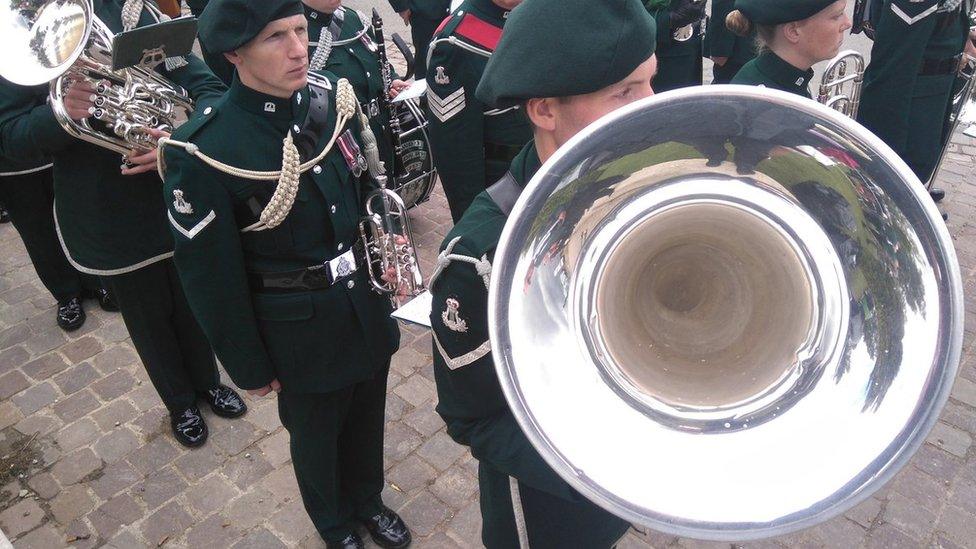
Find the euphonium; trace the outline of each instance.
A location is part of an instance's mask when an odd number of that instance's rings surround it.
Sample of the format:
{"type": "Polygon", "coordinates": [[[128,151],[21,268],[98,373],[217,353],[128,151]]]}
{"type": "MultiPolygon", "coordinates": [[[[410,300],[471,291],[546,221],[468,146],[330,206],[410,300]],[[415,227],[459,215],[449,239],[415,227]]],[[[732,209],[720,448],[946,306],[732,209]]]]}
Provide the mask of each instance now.
{"type": "Polygon", "coordinates": [[[896,474],[924,443],[948,398],[959,363],[964,325],[962,281],[951,237],[934,204],[907,165],[877,137],[843,115],[795,95],[753,86],[707,86],[666,92],[622,108],[584,129],[543,164],[511,210],[493,259],[488,302],[491,345],[498,381],[523,432],[551,467],[581,494],[622,518],[666,533],[704,539],[738,541],[785,534],[831,519],[869,497],[896,474]]]}
{"type": "MultiPolygon", "coordinates": [[[[70,135],[125,155],[133,149],[149,150],[157,144],[148,129],[171,131],[189,115],[194,106],[186,91],[158,75],[148,63],[162,61],[158,52],[147,52],[146,65],[112,70],[113,32],[94,14],[91,0],[21,0],[3,3],[0,7],[0,40],[4,53],[0,60],[0,75],[16,84],[31,86],[50,82],[50,102],[57,120],[70,135]],[[92,117],[76,122],[68,116],[63,100],[71,84],[77,81],[89,81],[96,90],[95,106],[90,110],[92,117]]],[[[159,18],[161,14],[149,1],[144,4],[159,18]]]]}
{"type": "Polygon", "coordinates": [[[865,58],[859,53],[852,50],[847,50],[839,53],[836,57],[829,61],[822,75],[817,101],[852,118],[856,118],[858,112],[865,68],[865,58]]]}

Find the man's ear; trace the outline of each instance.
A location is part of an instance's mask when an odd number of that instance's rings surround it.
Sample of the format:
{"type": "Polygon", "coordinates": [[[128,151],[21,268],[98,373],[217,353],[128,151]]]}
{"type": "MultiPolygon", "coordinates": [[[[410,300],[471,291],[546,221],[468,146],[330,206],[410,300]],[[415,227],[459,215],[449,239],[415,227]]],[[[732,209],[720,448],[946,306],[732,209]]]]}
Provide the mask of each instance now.
{"type": "Polygon", "coordinates": [[[556,126],[556,115],[553,107],[555,106],[556,98],[534,98],[526,101],[525,106],[526,113],[533,125],[538,128],[547,131],[554,131],[556,126]]]}
{"type": "Polygon", "coordinates": [[[232,64],[236,67],[242,62],[242,58],[237,49],[232,51],[223,53],[224,57],[232,64]]]}

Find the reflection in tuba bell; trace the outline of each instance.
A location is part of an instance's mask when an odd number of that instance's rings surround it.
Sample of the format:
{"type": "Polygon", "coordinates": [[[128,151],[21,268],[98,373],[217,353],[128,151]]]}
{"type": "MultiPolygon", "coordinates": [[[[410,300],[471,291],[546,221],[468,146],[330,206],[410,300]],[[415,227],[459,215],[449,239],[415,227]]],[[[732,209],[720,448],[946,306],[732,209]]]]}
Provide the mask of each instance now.
{"type": "Polygon", "coordinates": [[[828,62],[821,79],[817,101],[852,118],[856,118],[858,112],[863,84],[863,78],[866,65],[864,57],[858,52],[851,50],[841,52],[828,62]]]}
{"type": "MultiPolygon", "coordinates": [[[[161,77],[152,68],[136,66],[118,70],[112,70],[113,32],[93,13],[92,0],[21,0],[4,2],[0,8],[0,40],[4,53],[0,60],[0,75],[13,83],[29,86],[50,82],[50,102],[57,120],[70,135],[125,155],[132,149],[148,150],[155,147],[155,138],[148,133],[149,128],[170,131],[186,119],[193,108],[193,103],[184,90],[161,77]],[[92,117],[78,122],[69,117],[62,101],[71,82],[88,80],[96,90],[95,106],[91,110],[92,117]]],[[[156,10],[151,2],[145,2],[146,9],[156,10]]],[[[152,11],[158,18],[162,12],[152,11]]]]}
{"type": "Polygon", "coordinates": [[[585,496],[621,517],[670,534],[716,540],[745,540],[783,534],[826,521],[870,496],[902,467],[925,440],[949,394],[959,361],[963,327],[961,278],[950,236],[934,205],[908,167],[876,137],[839,113],[790,94],[757,87],[711,86],[664,93],[624,108],[591,125],[549,159],[524,190],[505,227],[495,257],[489,295],[491,344],[499,381],[524,432],[553,469],[585,496]]]}

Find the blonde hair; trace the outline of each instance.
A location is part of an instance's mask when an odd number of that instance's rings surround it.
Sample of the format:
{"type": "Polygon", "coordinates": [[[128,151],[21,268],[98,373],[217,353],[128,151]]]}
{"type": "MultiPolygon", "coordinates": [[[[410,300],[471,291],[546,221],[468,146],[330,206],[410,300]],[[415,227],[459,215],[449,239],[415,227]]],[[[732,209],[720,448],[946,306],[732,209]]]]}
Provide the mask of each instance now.
{"type": "Polygon", "coordinates": [[[732,10],[727,16],[725,22],[727,28],[736,35],[742,37],[747,37],[755,33],[756,46],[756,50],[760,53],[768,48],[775,35],[776,25],[769,25],[755,24],[743,13],[739,10],[732,10]]]}

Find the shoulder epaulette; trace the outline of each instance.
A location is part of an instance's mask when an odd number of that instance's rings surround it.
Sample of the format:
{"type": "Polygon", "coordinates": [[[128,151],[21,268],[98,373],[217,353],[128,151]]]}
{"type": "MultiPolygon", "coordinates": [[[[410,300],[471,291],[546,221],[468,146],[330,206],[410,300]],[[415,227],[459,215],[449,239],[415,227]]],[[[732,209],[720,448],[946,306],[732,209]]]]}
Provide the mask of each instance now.
{"type": "Polygon", "coordinates": [[[455,14],[451,14],[440,23],[433,34],[434,37],[451,35],[455,29],[460,23],[463,18],[455,14]]]}
{"type": "Polygon", "coordinates": [[[469,13],[464,15],[460,22],[454,30],[455,34],[478,46],[494,51],[502,35],[502,29],[477,17],[469,13]]]}
{"type": "Polygon", "coordinates": [[[188,139],[194,135],[207,124],[215,118],[217,114],[218,106],[215,104],[202,109],[197,115],[192,117],[173,132],[174,138],[178,136],[182,140],[188,139]]]}

